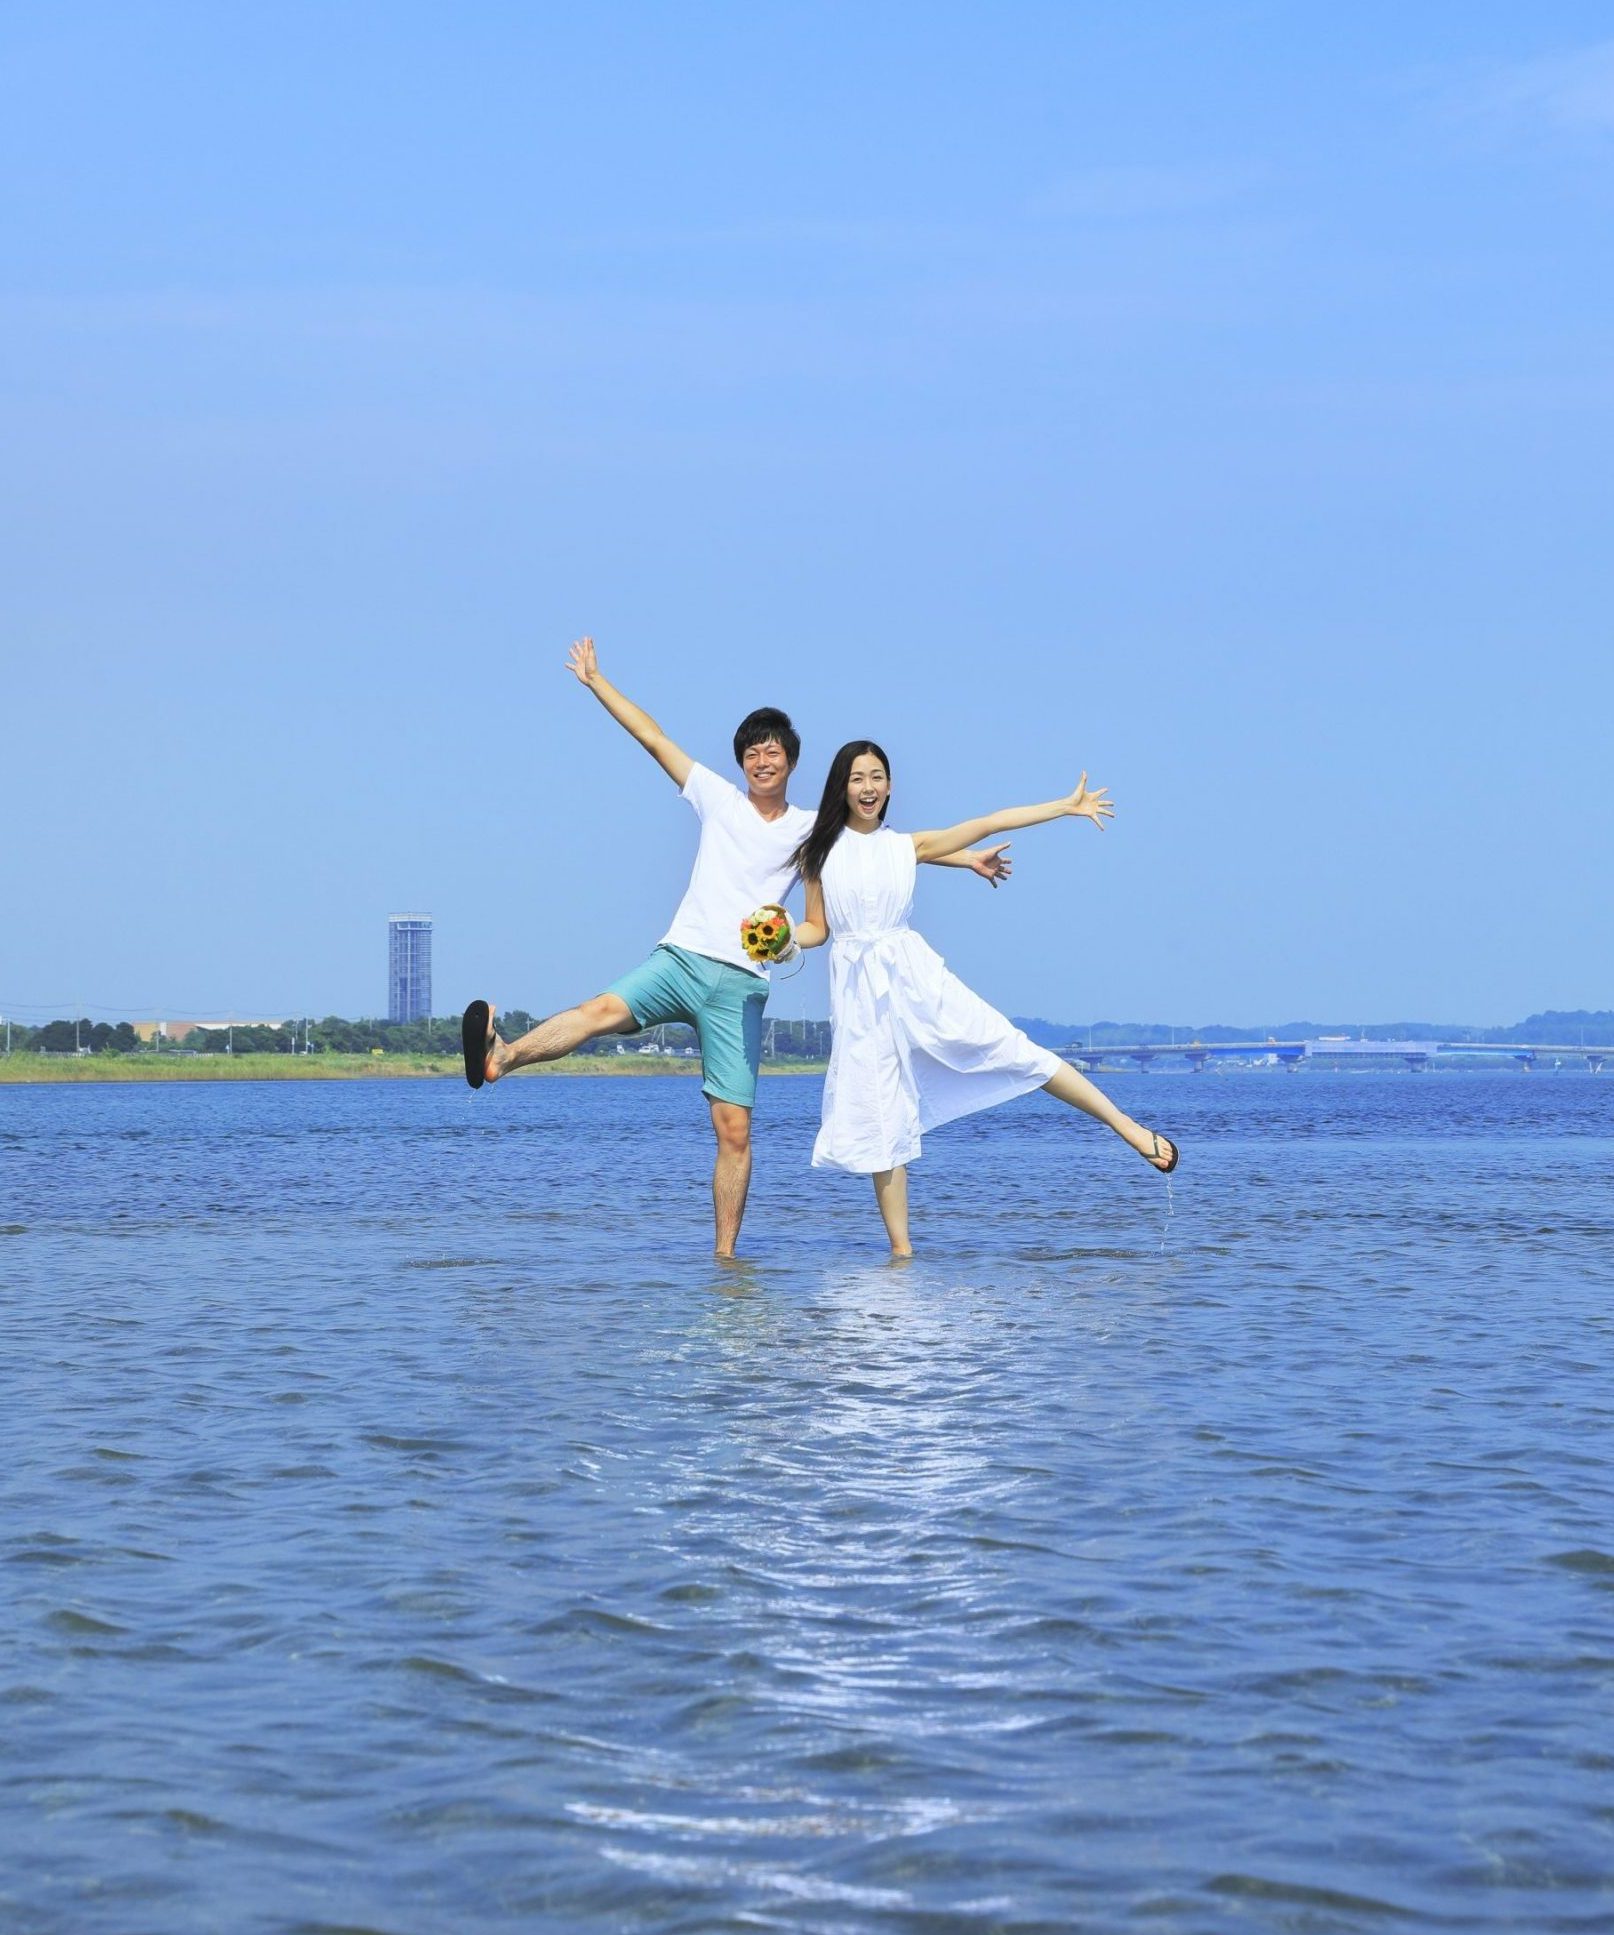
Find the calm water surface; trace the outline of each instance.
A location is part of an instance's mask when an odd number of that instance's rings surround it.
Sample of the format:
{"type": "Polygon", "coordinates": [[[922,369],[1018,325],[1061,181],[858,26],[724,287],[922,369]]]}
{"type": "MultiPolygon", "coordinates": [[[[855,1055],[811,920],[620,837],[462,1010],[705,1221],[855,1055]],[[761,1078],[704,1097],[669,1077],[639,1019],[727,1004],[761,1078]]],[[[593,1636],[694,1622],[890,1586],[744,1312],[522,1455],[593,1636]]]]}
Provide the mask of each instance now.
{"type": "Polygon", "coordinates": [[[1112,1093],[1184,1144],[1172,1193],[1118,1143],[1039,1096],[938,1133],[913,1177],[919,1262],[889,1267],[866,1185],[807,1172],[818,1082],[765,1083],[746,1268],[721,1272],[709,1258],[708,1131],[693,1082],[543,1078],[473,1096],[458,1081],[0,1089],[0,1281],[6,1340],[0,1407],[0,1926],[10,1935],[499,1931],[1329,1931],[1614,1929],[1614,1077],[1562,1074],[1115,1077],[1112,1093]]]}

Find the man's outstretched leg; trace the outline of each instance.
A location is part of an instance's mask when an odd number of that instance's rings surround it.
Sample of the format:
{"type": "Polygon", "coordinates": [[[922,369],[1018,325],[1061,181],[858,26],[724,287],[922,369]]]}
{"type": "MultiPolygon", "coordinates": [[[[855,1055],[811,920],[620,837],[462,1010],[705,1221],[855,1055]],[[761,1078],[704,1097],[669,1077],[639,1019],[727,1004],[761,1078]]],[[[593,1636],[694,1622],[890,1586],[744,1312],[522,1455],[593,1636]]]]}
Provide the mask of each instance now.
{"type": "Polygon", "coordinates": [[[465,1046],[467,1081],[476,1088],[526,1065],[560,1058],[587,1041],[609,1033],[634,1033],[639,1027],[627,1005],[619,996],[607,993],[546,1019],[513,1043],[503,1043],[494,1031],[495,1007],[482,1001],[472,1002],[465,1012],[462,1029],[465,1046]],[[476,1079],[476,1044],[479,1033],[483,1042],[481,1080],[476,1079]]]}
{"type": "Polygon", "coordinates": [[[731,1258],[735,1252],[751,1174],[751,1109],[708,1097],[717,1148],[713,1177],[713,1196],[716,1255],[731,1258]]]}

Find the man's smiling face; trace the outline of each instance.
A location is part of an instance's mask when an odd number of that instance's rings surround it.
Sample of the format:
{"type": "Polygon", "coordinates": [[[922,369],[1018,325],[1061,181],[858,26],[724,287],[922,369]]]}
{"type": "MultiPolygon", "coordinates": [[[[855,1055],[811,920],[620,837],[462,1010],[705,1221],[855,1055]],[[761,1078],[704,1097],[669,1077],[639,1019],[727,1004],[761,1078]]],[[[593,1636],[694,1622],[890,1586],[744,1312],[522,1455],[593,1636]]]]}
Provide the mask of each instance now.
{"type": "Polygon", "coordinates": [[[776,738],[745,748],[741,764],[752,797],[759,800],[777,799],[783,795],[792,769],[786,752],[776,738]]]}

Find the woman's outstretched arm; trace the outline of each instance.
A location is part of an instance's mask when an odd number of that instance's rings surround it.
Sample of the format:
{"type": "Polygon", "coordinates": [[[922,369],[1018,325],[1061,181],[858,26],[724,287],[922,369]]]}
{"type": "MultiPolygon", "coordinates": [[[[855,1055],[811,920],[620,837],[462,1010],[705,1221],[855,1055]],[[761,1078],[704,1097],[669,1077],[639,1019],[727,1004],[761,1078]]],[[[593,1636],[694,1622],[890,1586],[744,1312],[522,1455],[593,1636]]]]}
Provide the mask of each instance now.
{"type": "Polygon", "coordinates": [[[920,832],[912,835],[918,861],[933,861],[997,834],[1069,816],[1089,818],[1101,831],[1107,819],[1113,816],[1114,808],[1107,798],[1107,788],[1089,789],[1084,771],[1075,790],[1066,797],[1036,805],[1011,808],[959,823],[947,829],[920,832]]]}

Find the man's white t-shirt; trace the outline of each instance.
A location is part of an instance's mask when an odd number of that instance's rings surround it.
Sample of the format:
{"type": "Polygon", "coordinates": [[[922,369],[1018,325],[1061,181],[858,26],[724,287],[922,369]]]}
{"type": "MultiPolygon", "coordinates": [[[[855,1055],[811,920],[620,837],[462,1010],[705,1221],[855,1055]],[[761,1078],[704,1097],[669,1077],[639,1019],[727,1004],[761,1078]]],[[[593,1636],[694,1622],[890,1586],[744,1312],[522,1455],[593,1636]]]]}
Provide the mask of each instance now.
{"type": "Polygon", "coordinates": [[[812,827],[816,815],[801,807],[788,807],[776,820],[763,820],[746,793],[699,763],[693,764],[681,791],[701,820],[700,841],[689,885],[663,942],[766,976],[765,970],[746,956],[740,941],[740,923],[760,905],[783,902],[798,880],[790,856],[812,827]]]}

